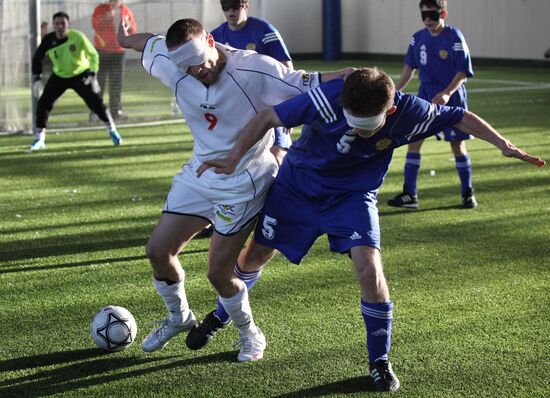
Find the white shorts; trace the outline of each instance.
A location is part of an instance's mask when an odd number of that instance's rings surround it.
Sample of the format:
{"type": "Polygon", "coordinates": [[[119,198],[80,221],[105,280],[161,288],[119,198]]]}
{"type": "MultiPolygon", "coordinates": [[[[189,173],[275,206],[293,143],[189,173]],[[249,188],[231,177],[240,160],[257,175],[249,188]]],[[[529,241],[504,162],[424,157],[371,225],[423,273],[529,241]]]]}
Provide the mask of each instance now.
{"type": "Polygon", "coordinates": [[[167,196],[163,212],[168,213],[201,217],[213,223],[216,231],[223,235],[231,235],[237,233],[259,213],[263,206],[268,191],[273,181],[278,169],[276,161],[272,154],[266,151],[260,162],[255,161],[253,167],[249,167],[242,173],[235,175],[217,175],[209,170],[197,179],[196,170],[200,164],[194,159],[183,166],[182,171],[173,178],[172,187],[167,196]]]}

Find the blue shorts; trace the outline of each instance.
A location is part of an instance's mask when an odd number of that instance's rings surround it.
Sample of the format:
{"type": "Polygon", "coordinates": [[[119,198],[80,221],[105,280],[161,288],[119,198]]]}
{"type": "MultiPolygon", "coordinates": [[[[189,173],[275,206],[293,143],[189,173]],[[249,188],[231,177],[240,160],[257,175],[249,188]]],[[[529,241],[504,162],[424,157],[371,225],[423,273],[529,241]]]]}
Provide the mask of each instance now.
{"type": "Polygon", "coordinates": [[[274,141],[273,145],[278,146],[282,148],[287,149],[291,146],[292,142],[291,135],[286,132],[284,128],[280,127],[278,127],[274,129],[274,141]]]}
{"type": "MultiPolygon", "coordinates": [[[[453,127],[452,128],[446,129],[436,135],[438,140],[442,140],[442,132],[444,135],[444,139],[449,142],[473,139],[473,136],[453,127]]],[[[464,85],[462,85],[450,98],[446,106],[454,106],[461,107],[468,110],[467,97],[467,93],[464,85]]],[[[430,102],[434,96],[445,88],[439,85],[431,84],[421,84],[418,94],[419,97],[430,102]]]]}
{"type": "Polygon", "coordinates": [[[280,250],[292,263],[299,264],[319,236],[327,233],[331,252],[348,253],[354,246],[368,246],[380,249],[380,233],[377,203],[377,192],[359,192],[339,191],[323,185],[317,174],[307,170],[296,168],[286,160],[281,167],[269,194],[257,224],[254,239],[260,244],[280,250]]]}

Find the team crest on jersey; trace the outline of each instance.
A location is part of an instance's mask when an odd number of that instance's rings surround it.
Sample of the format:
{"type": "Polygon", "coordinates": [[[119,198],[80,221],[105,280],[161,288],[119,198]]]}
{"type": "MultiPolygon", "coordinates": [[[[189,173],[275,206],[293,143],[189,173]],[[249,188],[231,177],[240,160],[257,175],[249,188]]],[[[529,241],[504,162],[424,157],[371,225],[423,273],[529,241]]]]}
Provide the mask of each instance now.
{"type": "Polygon", "coordinates": [[[439,55],[442,60],[444,60],[448,58],[448,52],[445,50],[443,49],[439,51],[439,55]]]}
{"type": "Polygon", "coordinates": [[[69,47],[69,49],[71,52],[75,52],[76,50],[76,46],[75,44],[71,44],[69,47]]]}
{"type": "Polygon", "coordinates": [[[304,86],[307,87],[308,87],[311,81],[311,75],[309,73],[305,73],[303,74],[302,75],[302,81],[304,86]]]}
{"type": "Polygon", "coordinates": [[[234,220],[235,214],[235,206],[231,205],[217,205],[218,208],[215,213],[222,220],[226,222],[230,222],[234,220]]]}
{"type": "Polygon", "coordinates": [[[376,143],[376,147],[377,151],[381,151],[386,149],[392,144],[392,140],[388,138],[383,138],[385,139],[378,140],[376,143]]]}
{"type": "Polygon", "coordinates": [[[256,51],[256,47],[255,43],[248,43],[246,46],[246,50],[249,50],[256,51]]]}

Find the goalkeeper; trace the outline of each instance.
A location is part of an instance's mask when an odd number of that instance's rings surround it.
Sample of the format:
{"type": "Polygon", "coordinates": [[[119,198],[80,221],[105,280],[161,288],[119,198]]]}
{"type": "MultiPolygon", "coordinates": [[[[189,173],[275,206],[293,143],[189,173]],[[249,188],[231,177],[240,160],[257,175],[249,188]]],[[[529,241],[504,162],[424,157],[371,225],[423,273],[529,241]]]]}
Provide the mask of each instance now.
{"type": "Polygon", "coordinates": [[[95,76],[99,66],[99,58],[97,52],[91,43],[83,33],[70,28],[69,15],[61,11],[53,14],[53,23],[54,31],[45,36],[35,53],[32,60],[33,86],[33,97],[39,97],[36,113],[35,138],[30,147],[31,152],[45,148],[46,125],[50,113],[56,100],[69,88],[75,90],[88,106],[105,124],[114,145],[120,145],[122,141],[111,116],[98,93],[100,89],[95,76]],[[41,78],[43,58],[47,54],[52,63],[52,73],[41,94],[42,86],[41,78]]]}

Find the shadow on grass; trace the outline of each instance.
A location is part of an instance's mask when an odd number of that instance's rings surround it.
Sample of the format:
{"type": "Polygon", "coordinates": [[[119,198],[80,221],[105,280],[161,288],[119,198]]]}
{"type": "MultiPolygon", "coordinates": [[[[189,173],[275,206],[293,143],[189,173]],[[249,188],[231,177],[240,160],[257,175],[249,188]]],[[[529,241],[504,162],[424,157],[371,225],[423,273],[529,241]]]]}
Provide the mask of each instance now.
{"type": "Polygon", "coordinates": [[[379,215],[385,217],[390,216],[394,216],[406,214],[411,214],[427,212],[436,211],[458,209],[465,209],[460,203],[455,205],[451,205],[432,207],[421,208],[413,209],[392,207],[388,205],[384,205],[385,210],[379,211],[379,215]]]}
{"type": "Polygon", "coordinates": [[[276,396],[275,398],[292,398],[315,397],[331,396],[335,394],[352,394],[362,392],[378,392],[372,380],[369,376],[360,376],[358,377],[350,378],[331,383],[315,386],[276,396]]]}
{"type": "Polygon", "coordinates": [[[230,351],[194,358],[172,361],[177,356],[118,356],[114,354],[104,353],[98,350],[89,349],[48,354],[31,357],[19,358],[0,362],[0,368],[8,371],[58,365],[55,369],[39,371],[33,375],[14,378],[0,382],[0,397],[28,397],[53,395],[104,384],[119,380],[139,377],[176,368],[184,369],[185,367],[203,364],[227,362],[235,362],[235,352],[230,351]],[[139,366],[139,369],[129,370],[133,366],[139,366]],[[69,362],[76,362],[63,367],[62,365],[69,362]],[[166,359],[170,362],[163,363],[166,359]]]}
{"type": "Polygon", "coordinates": [[[23,272],[39,271],[55,269],[69,268],[80,267],[103,264],[125,262],[140,260],[148,258],[144,255],[139,256],[131,256],[116,258],[109,258],[98,260],[97,259],[93,260],[79,262],[67,263],[46,266],[42,266],[20,267],[0,270],[0,274],[16,273],[23,272]]]}
{"type": "MultiPolygon", "coordinates": [[[[41,239],[37,239],[34,243],[23,240],[3,245],[0,245],[0,252],[2,252],[2,262],[27,260],[77,254],[123,249],[134,247],[142,247],[145,245],[147,233],[140,236],[130,237],[123,239],[109,239],[108,233],[101,231],[96,233],[70,235],[65,238],[53,237],[41,239]],[[15,245],[19,248],[14,249],[15,245]]],[[[0,273],[5,272],[11,269],[5,266],[0,266],[0,273]]],[[[73,263],[63,265],[67,267],[73,266],[73,263]]],[[[27,270],[27,267],[22,267],[21,270],[27,270]]]]}
{"type": "MultiPolygon", "coordinates": [[[[87,142],[97,141],[106,145],[78,147],[74,144],[76,140],[68,135],[61,138],[57,137],[47,142],[47,150],[34,153],[28,152],[27,144],[20,146],[14,146],[13,151],[0,156],[0,162],[3,170],[10,176],[27,176],[30,172],[43,174],[51,170],[61,169],[58,164],[72,161],[83,162],[115,159],[120,168],[119,159],[140,157],[149,159],[141,159],[140,163],[145,166],[151,157],[163,155],[175,156],[175,146],[179,154],[192,151],[192,143],[184,138],[172,142],[152,143],[135,143],[114,147],[108,137],[86,137],[87,142]]],[[[174,133],[175,136],[183,133],[174,133]]],[[[188,160],[185,156],[182,161],[188,160]]]]}
{"type": "MultiPolygon", "coordinates": [[[[107,354],[97,349],[80,349],[82,350],[77,350],[62,352],[58,352],[40,355],[10,359],[0,361],[0,368],[3,371],[15,371],[33,368],[42,367],[77,361],[99,357],[107,354]]],[[[8,384],[11,382],[5,381],[0,382],[0,386],[8,384]]]]}
{"type": "MultiPolygon", "coordinates": [[[[131,261],[144,260],[148,259],[146,255],[142,255],[138,256],[130,256],[114,258],[107,258],[99,260],[97,259],[86,261],[59,264],[43,266],[39,266],[21,267],[5,269],[0,269],[0,275],[3,274],[24,272],[39,271],[57,269],[83,267],[94,265],[114,263],[125,263],[131,261]]],[[[181,255],[192,254],[207,253],[209,249],[197,249],[195,250],[187,250],[179,254],[181,255]]]]}

